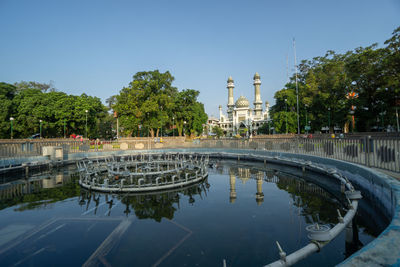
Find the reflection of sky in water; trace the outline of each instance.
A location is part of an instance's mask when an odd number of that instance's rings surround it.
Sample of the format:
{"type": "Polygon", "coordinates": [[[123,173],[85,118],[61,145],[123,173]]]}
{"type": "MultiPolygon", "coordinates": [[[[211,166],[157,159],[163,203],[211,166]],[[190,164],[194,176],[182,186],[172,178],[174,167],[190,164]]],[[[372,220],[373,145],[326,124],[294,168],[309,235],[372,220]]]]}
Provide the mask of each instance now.
{"type": "MultiPolygon", "coordinates": [[[[81,265],[86,262],[96,264],[122,266],[126,265],[145,266],[156,264],[163,266],[221,266],[225,258],[228,266],[261,266],[280,258],[274,241],[278,241],[288,254],[309,243],[304,227],[314,221],[327,224],[337,224],[336,208],[345,213],[338,201],[317,186],[272,170],[266,172],[232,162],[217,162],[209,172],[209,178],[204,183],[180,190],[148,195],[107,195],[81,190],[73,177],[66,173],[52,174],[45,179],[38,177],[29,182],[20,180],[1,185],[0,198],[0,261],[5,265],[81,265]]],[[[345,258],[345,233],[343,232],[319,253],[301,262],[300,265],[332,266],[345,258]]],[[[360,228],[360,241],[365,244],[373,238],[363,233],[371,230],[360,228]]]]}

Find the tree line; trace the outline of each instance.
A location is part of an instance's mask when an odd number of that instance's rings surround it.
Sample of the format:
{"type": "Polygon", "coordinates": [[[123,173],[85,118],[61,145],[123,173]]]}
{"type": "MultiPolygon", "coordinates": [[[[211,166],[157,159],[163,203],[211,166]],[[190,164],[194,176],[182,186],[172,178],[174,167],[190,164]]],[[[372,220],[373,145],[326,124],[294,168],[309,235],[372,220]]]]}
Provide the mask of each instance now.
{"type": "MultiPolygon", "coordinates": [[[[342,54],[329,50],[324,56],[316,57],[311,60],[304,60],[299,64],[297,78],[299,97],[299,104],[300,126],[302,132],[306,131],[306,126],[310,127],[310,131],[318,132],[324,129],[331,132],[336,129],[344,131],[374,131],[386,129],[391,125],[393,129],[397,128],[396,112],[400,105],[400,27],[394,30],[392,37],[384,42],[385,46],[379,48],[377,44],[373,44],[367,47],[360,47],[342,54]]],[[[273,126],[277,133],[297,133],[296,76],[294,73],[284,88],[276,92],[274,96],[276,103],[271,108],[271,126],[262,128],[268,133],[273,126]]]]}
{"type": "Polygon", "coordinates": [[[133,76],[133,81],[118,94],[107,99],[107,106],[103,104],[99,98],[83,94],[79,96],[71,95],[58,91],[51,83],[26,82],[24,81],[12,84],[0,82],[0,138],[5,139],[10,138],[12,133],[13,138],[28,138],[33,135],[39,133],[45,138],[68,137],[73,134],[91,138],[111,139],[117,135],[116,119],[119,120],[119,136],[129,137],[134,136],[160,136],[163,130],[163,135],[202,134],[203,125],[207,120],[203,104],[197,101],[198,91],[190,89],[180,91],[172,85],[174,78],[169,72],[161,73],[157,70],[146,72],[139,72],[133,76]]]}
{"type": "Polygon", "coordinates": [[[12,133],[14,138],[27,138],[41,131],[43,137],[61,137],[78,134],[86,137],[86,125],[88,125],[88,136],[97,137],[106,135],[107,110],[99,98],[90,96],[83,94],[79,96],[69,95],[63,92],[59,92],[50,84],[23,81],[15,84],[0,83],[0,116],[2,117],[0,121],[0,138],[10,138],[11,134],[11,123],[13,128],[12,133]]]}

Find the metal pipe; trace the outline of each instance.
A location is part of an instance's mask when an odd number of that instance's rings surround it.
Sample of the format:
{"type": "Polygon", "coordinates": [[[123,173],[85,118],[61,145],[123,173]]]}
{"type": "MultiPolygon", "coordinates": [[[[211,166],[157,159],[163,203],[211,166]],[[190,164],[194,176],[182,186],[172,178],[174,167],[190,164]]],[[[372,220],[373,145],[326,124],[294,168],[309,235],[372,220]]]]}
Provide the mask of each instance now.
{"type": "Polygon", "coordinates": [[[356,213],[358,205],[358,200],[353,200],[351,203],[352,208],[348,210],[348,211],[343,219],[343,223],[339,223],[334,226],[330,231],[329,229],[329,236],[332,238],[327,242],[323,243],[315,242],[310,243],[302,248],[286,256],[285,260],[279,260],[264,266],[273,267],[288,266],[292,265],[305,258],[313,253],[318,251],[321,249],[336,237],[340,232],[344,230],[347,225],[352,221],[356,213]]]}

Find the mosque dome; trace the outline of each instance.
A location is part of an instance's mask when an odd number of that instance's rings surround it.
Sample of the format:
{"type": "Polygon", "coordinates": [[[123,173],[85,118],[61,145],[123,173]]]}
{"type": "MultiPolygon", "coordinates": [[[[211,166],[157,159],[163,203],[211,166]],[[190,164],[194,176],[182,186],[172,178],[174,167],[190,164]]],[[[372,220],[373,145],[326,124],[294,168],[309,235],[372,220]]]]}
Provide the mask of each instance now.
{"type": "Polygon", "coordinates": [[[248,108],[249,106],[249,102],[246,97],[242,96],[240,96],[236,102],[235,104],[236,108],[248,108]]]}
{"type": "Polygon", "coordinates": [[[233,83],[234,82],[232,77],[230,75],[227,82],[229,83],[233,83]]]}
{"type": "Polygon", "coordinates": [[[258,72],[256,72],[253,78],[254,80],[259,79],[260,79],[260,74],[259,76],[258,72]]]}

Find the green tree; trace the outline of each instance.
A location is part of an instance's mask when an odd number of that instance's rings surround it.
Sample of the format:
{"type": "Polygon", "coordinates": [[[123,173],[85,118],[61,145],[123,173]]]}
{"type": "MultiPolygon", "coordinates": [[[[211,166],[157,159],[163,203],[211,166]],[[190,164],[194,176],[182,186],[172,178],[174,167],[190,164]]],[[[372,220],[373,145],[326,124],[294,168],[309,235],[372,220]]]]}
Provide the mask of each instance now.
{"type": "Polygon", "coordinates": [[[22,82],[18,82],[14,83],[14,87],[15,86],[17,91],[19,92],[23,90],[30,89],[38,89],[42,91],[43,92],[47,92],[47,91],[51,92],[53,91],[57,91],[57,90],[54,86],[52,81],[51,81],[48,83],[41,83],[33,81],[28,81],[30,82],[24,81],[20,81],[22,82]]]}
{"type": "Polygon", "coordinates": [[[149,132],[152,137],[159,136],[160,130],[164,128],[164,132],[174,124],[177,126],[179,136],[181,136],[183,131],[183,127],[186,127],[186,133],[201,134],[203,125],[207,120],[207,116],[204,110],[203,104],[197,101],[199,91],[188,89],[178,92],[178,88],[171,86],[174,78],[169,72],[161,73],[157,70],[154,71],[140,72],[134,75],[133,80],[128,87],[123,88],[117,96],[108,100],[112,107],[117,113],[120,121],[120,125],[124,128],[124,135],[131,136],[135,133],[139,133],[139,125],[142,125],[149,132]]]}
{"type": "Polygon", "coordinates": [[[263,123],[257,130],[257,134],[269,134],[269,128],[267,123],[263,123]]]}
{"type": "Polygon", "coordinates": [[[195,90],[190,89],[186,89],[178,93],[175,99],[175,107],[173,111],[178,131],[179,136],[181,136],[183,127],[186,127],[186,133],[195,134],[201,134],[203,130],[203,126],[207,121],[208,117],[204,110],[204,105],[196,100],[200,92],[195,90]],[[184,121],[186,123],[184,126],[184,121]]]}
{"type": "MultiPolygon", "coordinates": [[[[106,109],[101,102],[99,98],[88,96],[85,93],[80,96],[67,95],[66,93],[55,91],[46,92],[39,88],[27,88],[17,91],[15,87],[11,85],[11,89],[15,91],[9,97],[8,101],[3,101],[2,109],[12,108],[8,112],[8,117],[14,116],[14,136],[17,138],[26,138],[40,131],[40,120],[42,120],[42,137],[64,137],[64,123],[67,136],[73,133],[85,135],[86,123],[86,114],[85,110],[88,110],[88,121],[89,137],[93,138],[100,137],[99,132],[99,126],[101,122],[107,114],[106,109]]],[[[9,127],[6,124],[0,128],[3,131],[9,131],[9,127]]],[[[9,134],[5,133],[1,133],[4,138],[9,138],[9,134]]],[[[2,112],[2,114],[7,114],[7,112],[2,112]]]]}
{"type": "Polygon", "coordinates": [[[134,131],[138,129],[138,125],[142,125],[149,130],[152,137],[156,135],[158,136],[159,129],[169,121],[169,114],[173,108],[174,104],[174,97],[178,91],[172,84],[174,78],[169,72],[161,73],[157,70],[153,71],[145,72],[138,72],[133,76],[133,80],[128,87],[124,87],[116,97],[116,103],[112,107],[117,113],[120,119],[121,125],[124,129],[124,134],[128,136],[132,136],[134,131]]]}
{"type": "Polygon", "coordinates": [[[10,128],[11,126],[9,118],[12,117],[15,110],[13,106],[13,101],[12,101],[15,95],[16,91],[16,87],[13,85],[2,82],[0,82],[0,134],[0,138],[10,138],[10,128]]]}
{"type": "Polygon", "coordinates": [[[219,138],[224,135],[223,129],[218,126],[214,126],[212,129],[212,133],[213,133],[219,138]]]}
{"type": "Polygon", "coordinates": [[[274,122],[275,131],[279,133],[286,133],[286,120],[287,118],[288,133],[297,133],[297,126],[296,97],[295,84],[288,83],[286,88],[276,92],[275,95],[276,103],[271,109],[271,116],[274,122]]]}

